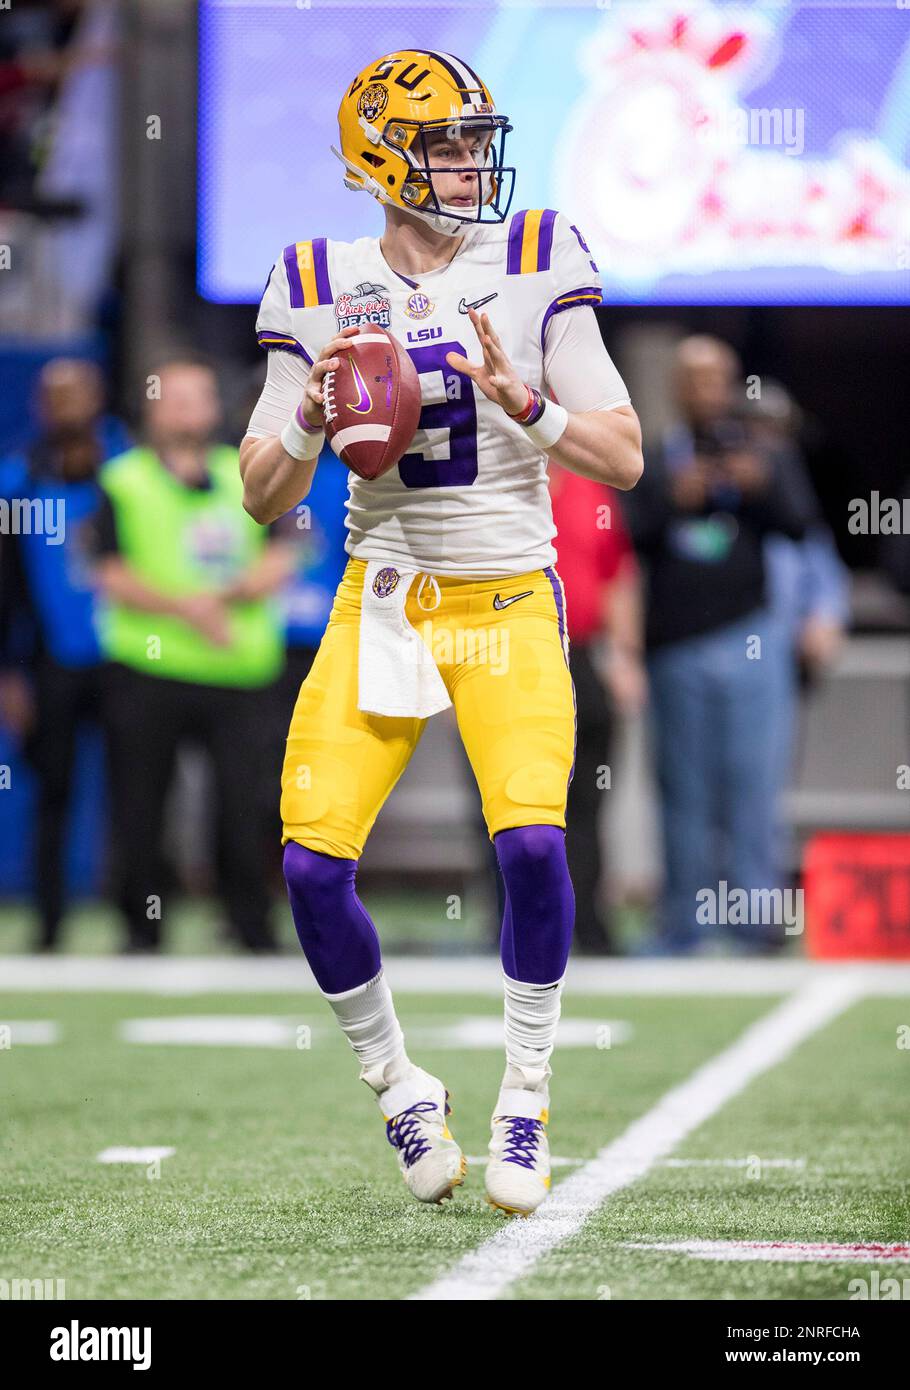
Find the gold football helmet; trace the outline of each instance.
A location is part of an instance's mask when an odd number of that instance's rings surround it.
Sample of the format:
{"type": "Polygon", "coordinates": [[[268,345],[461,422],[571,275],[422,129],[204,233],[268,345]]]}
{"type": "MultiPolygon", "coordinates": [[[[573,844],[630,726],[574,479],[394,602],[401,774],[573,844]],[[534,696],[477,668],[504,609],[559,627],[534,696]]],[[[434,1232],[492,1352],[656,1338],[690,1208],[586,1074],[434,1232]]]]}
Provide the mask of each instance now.
{"type": "Polygon", "coordinates": [[[345,186],[369,192],[381,202],[390,203],[429,222],[437,230],[450,235],[461,234],[466,224],[504,222],[511,202],[516,169],[504,165],[505,136],[512,128],[505,116],[497,114],[489,89],[467,64],[451,55],[421,50],[401,50],[372,63],[358,74],[342,99],[338,112],[341,150],[331,149],[346,167],[345,186]],[[481,146],[482,155],[468,166],[435,168],[430,162],[426,135],[437,130],[456,136],[478,130],[489,137],[481,146]],[[477,202],[469,209],[442,204],[434,191],[431,176],[435,172],[473,172],[477,178],[477,202]]]}

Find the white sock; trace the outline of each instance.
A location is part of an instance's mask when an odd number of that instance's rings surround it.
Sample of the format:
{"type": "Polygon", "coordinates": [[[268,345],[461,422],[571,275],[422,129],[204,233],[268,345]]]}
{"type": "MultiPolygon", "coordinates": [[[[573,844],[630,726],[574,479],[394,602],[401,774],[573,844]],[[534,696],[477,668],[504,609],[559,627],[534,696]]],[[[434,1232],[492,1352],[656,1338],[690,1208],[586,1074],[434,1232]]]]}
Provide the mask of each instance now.
{"type": "Polygon", "coordinates": [[[503,1087],[536,1089],[544,1088],[551,1073],[549,1059],[552,1053],[560,1014],[563,979],[547,984],[538,984],[516,981],[504,974],[506,1070],[503,1082],[503,1087]]]}
{"type": "Polygon", "coordinates": [[[398,1079],[410,1065],[405,1052],[403,1034],[395,1012],[392,994],[381,970],[374,978],[365,984],[343,993],[325,995],[361,1064],[361,1077],[379,1092],[398,1079]]]}

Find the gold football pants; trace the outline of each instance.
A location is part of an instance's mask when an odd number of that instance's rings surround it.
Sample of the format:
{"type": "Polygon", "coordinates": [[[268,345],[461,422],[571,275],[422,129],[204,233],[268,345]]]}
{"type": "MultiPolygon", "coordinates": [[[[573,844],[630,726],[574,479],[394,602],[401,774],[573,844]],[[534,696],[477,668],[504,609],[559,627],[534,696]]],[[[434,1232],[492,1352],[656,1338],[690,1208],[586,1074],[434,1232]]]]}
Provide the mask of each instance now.
{"type": "MultiPolygon", "coordinates": [[[[574,692],[569,671],[563,586],[555,570],[549,567],[506,578],[474,580],[437,576],[441,602],[431,611],[418,605],[418,579],[411,583],[404,613],[431,650],[454,707],[459,730],[479,787],[489,836],[508,828],[536,824],[565,825],[566,795],[574,764],[575,722],[574,692]]],[[[348,561],[318,653],[298,696],[290,725],[282,781],[283,838],[335,857],[358,859],[381,807],[404,770],[423,732],[426,719],[369,714],[358,710],[358,657],[361,599],[366,562],[352,557],[348,561]]]]}

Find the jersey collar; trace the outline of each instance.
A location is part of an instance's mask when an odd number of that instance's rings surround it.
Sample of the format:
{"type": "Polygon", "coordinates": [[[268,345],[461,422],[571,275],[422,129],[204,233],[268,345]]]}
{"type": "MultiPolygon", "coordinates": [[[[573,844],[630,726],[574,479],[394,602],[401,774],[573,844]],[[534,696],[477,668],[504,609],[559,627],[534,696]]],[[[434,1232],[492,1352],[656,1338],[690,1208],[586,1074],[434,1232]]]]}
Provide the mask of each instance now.
{"type": "Polygon", "coordinates": [[[451,269],[461,258],[473,239],[476,229],[470,225],[466,230],[461,244],[455,254],[448,263],[424,273],[421,277],[415,278],[409,277],[395,270],[390,266],[383,253],[381,245],[381,238],[376,238],[377,253],[382,265],[387,272],[413,290],[417,290],[421,288],[424,281],[432,276],[434,284],[439,283],[451,269]]]}

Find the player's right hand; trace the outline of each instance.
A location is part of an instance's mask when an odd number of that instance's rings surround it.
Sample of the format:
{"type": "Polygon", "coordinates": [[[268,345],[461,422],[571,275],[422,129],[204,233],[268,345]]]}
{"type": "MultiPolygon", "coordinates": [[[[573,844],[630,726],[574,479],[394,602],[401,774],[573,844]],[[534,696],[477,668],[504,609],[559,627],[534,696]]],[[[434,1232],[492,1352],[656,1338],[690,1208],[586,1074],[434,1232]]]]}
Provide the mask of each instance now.
{"type": "Polygon", "coordinates": [[[327,372],[335,370],[342,365],[338,354],[349,348],[351,338],[358,334],[359,328],[353,325],[343,329],[323,347],[311,369],[301,404],[301,411],[307,424],[314,428],[322,428],[324,424],[323,407],[324,401],[322,383],[327,372]]]}

